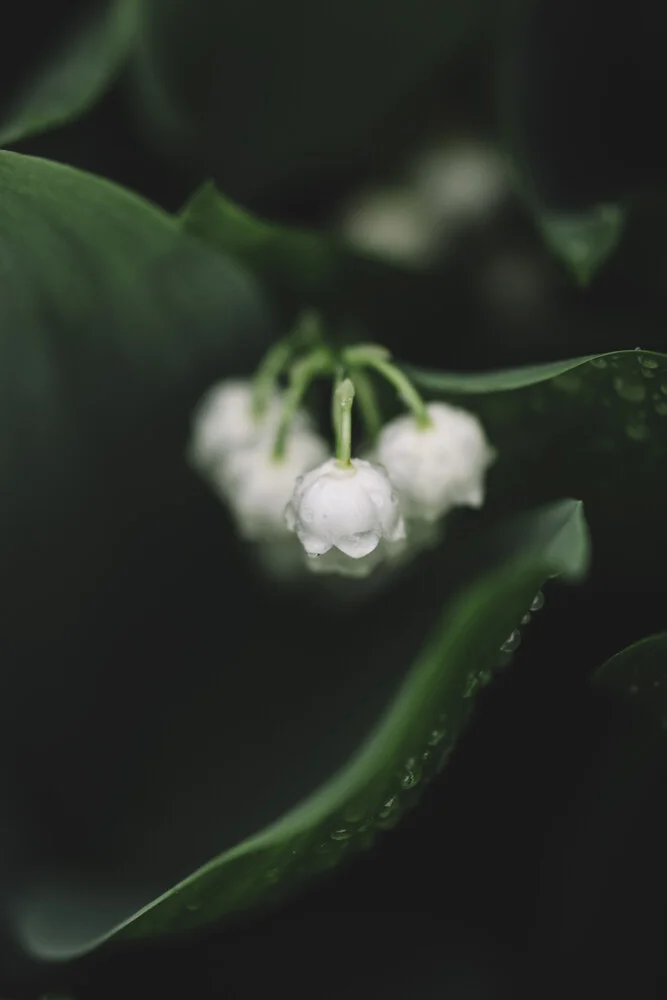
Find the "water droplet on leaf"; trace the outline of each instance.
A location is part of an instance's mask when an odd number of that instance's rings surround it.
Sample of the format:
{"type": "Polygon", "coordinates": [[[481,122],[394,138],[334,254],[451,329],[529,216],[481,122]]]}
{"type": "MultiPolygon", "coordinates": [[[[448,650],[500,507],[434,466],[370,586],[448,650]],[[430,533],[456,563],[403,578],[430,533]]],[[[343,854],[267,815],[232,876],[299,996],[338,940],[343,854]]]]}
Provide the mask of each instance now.
{"type": "Polygon", "coordinates": [[[545,601],[544,595],[542,591],[538,591],[532,601],[530,607],[530,611],[534,613],[540,610],[544,607],[545,601]]]}
{"type": "Polygon", "coordinates": [[[521,640],[521,634],[519,630],[515,629],[510,634],[500,648],[501,652],[508,653],[514,652],[520,644],[521,640]]]}
{"type": "Polygon", "coordinates": [[[644,385],[637,381],[629,379],[625,377],[617,376],[614,380],[614,387],[619,397],[628,402],[637,403],[644,401],[646,394],[646,389],[644,385]]]}

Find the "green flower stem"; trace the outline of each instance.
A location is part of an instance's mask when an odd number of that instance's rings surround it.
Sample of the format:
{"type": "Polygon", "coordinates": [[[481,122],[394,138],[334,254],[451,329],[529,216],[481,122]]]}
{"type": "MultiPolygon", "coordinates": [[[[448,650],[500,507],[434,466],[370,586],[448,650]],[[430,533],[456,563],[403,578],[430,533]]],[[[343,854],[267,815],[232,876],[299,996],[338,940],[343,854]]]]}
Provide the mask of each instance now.
{"type": "Polygon", "coordinates": [[[343,360],[352,367],[360,367],[371,368],[375,370],[394,386],[403,402],[412,412],[419,427],[426,428],[432,424],[424,400],[406,375],[395,365],[389,359],[389,352],[379,345],[369,344],[347,348],[343,353],[343,360]]]}
{"type": "Polygon", "coordinates": [[[289,336],[275,344],[265,355],[256,372],[253,383],[252,407],[253,415],[256,419],[262,418],[266,412],[277,379],[288,363],[292,355],[293,347],[289,336]]]}
{"type": "Polygon", "coordinates": [[[331,352],[325,348],[318,348],[291,367],[289,378],[289,386],[286,394],[284,406],[276,436],[273,454],[274,460],[281,460],[284,456],[287,439],[293,418],[310,384],[316,376],[331,371],[333,363],[331,352]]]}
{"type": "Polygon", "coordinates": [[[305,311],[300,317],[293,331],[268,350],[257,370],[254,379],[252,408],[255,418],[261,418],[266,412],[276,381],[289,362],[295,352],[300,348],[313,348],[321,343],[322,337],[319,315],[312,311],[305,311]]]}
{"type": "Polygon", "coordinates": [[[372,442],[376,440],[381,430],[383,421],[377,398],[375,388],[371,379],[360,367],[353,369],[354,386],[361,414],[368,435],[372,442]]]}
{"type": "Polygon", "coordinates": [[[351,466],[352,428],[352,410],[355,393],[355,386],[349,378],[345,378],[337,382],[334,391],[334,421],[336,440],[336,456],[338,464],[345,469],[351,466]]]}

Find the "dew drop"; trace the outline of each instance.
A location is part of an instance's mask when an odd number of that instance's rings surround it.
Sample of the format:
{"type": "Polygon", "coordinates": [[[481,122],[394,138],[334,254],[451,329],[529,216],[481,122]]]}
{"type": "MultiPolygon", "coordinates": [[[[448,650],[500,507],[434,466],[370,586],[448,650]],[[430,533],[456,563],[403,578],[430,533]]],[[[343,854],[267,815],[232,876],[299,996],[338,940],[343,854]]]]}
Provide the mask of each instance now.
{"type": "Polygon", "coordinates": [[[570,394],[574,394],[581,390],[582,384],[582,379],[580,375],[573,373],[566,373],[553,379],[553,387],[563,392],[570,394]]]}
{"type": "Polygon", "coordinates": [[[625,430],[626,436],[632,440],[637,441],[641,441],[645,440],[651,435],[648,427],[645,423],[637,421],[638,422],[632,422],[626,425],[625,430]]]}
{"type": "Polygon", "coordinates": [[[644,401],[646,394],[646,389],[644,385],[639,382],[619,376],[614,378],[614,387],[619,397],[628,402],[635,403],[639,403],[644,401]]]}
{"type": "Polygon", "coordinates": [[[444,728],[434,728],[430,733],[427,742],[428,746],[432,747],[437,745],[445,738],[446,732],[444,728]]]}
{"type": "Polygon", "coordinates": [[[510,653],[515,651],[521,643],[521,634],[519,630],[515,629],[510,634],[500,648],[502,653],[510,653]]]}
{"type": "Polygon", "coordinates": [[[384,802],[382,807],[378,812],[378,819],[383,820],[387,820],[398,811],[399,805],[399,799],[397,795],[393,795],[384,802]]]}
{"type": "Polygon", "coordinates": [[[330,834],[331,839],[335,841],[344,841],[348,840],[353,836],[353,832],[347,828],[342,827],[332,831],[330,834]]]}
{"type": "Polygon", "coordinates": [[[530,612],[526,612],[528,613],[524,614],[521,620],[520,624],[525,626],[526,625],[527,625],[532,621],[530,612]]]}
{"type": "Polygon", "coordinates": [[[480,681],[478,675],[475,673],[471,673],[468,677],[462,696],[465,699],[472,697],[476,692],[480,685],[480,681]]]}
{"type": "Polygon", "coordinates": [[[641,355],[638,359],[641,366],[646,369],[653,370],[657,369],[659,367],[659,363],[656,359],[649,356],[645,356],[641,355]]]}
{"type": "Polygon", "coordinates": [[[594,367],[598,369],[605,369],[608,367],[608,363],[606,359],[602,357],[596,358],[591,359],[590,364],[594,367]]]}
{"type": "Polygon", "coordinates": [[[544,607],[545,601],[544,595],[542,591],[538,591],[532,601],[530,607],[530,612],[536,612],[540,610],[544,607]]]}
{"type": "Polygon", "coordinates": [[[405,764],[400,777],[400,782],[401,788],[408,790],[413,788],[420,782],[422,775],[422,771],[421,764],[414,758],[410,758],[405,764]]]}

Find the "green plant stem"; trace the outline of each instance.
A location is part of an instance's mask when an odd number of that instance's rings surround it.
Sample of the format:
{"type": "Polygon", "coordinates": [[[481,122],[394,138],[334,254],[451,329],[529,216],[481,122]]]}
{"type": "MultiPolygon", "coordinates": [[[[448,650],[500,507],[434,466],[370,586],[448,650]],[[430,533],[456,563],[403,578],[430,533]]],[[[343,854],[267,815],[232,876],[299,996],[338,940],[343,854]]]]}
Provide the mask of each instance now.
{"type": "Polygon", "coordinates": [[[293,418],[310,384],[315,377],[326,372],[330,372],[332,368],[332,359],[331,352],[325,348],[318,348],[292,366],[289,376],[289,385],[286,395],[283,410],[277,432],[273,452],[273,459],[279,461],[284,457],[287,439],[293,418]]]}
{"type": "Polygon", "coordinates": [[[352,372],[355,390],[362,418],[365,425],[367,434],[372,441],[376,440],[382,428],[382,415],[378,404],[376,391],[371,379],[361,368],[357,367],[352,372]]]}
{"type": "Polygon", "coordinates": [[[253,383],[252,410],[255,419],[259,419],[265,415],[277,379],[290,360],[293,349],[291,339],[285,338],[274,345],[265,355],[256,372],[253,383]]]}
{"type": "Polygon", "coordinates": [[[386,350],[378,345],[359,345],[346,349],[343,353],[343,360],[352,367],[372,368],[384,377],[397,391],[400,398],[413,414],[420,429],[430,427],[431,423],[425,402],[408,377],[395,365],[389,359],[390,355],[386,350]]]}
{"type": "Polygon", "coordinates": [[[302,348],[314,348],[321,345],[322,337],[320,319],[316,312],[310,310],[302,313],[293,331],[267,351],[256,372],[254,379],[252,407],[254,416],[257,420],[265,414],[277,379],[286,367],[295,352],[302,348]]]}
{"type": "Polygon", "coordinates": [[[335,384],[334,395],[334,426],[336,437],[336,456],[338,464],[344,468],[349,468],[351,464],[352,422],[352,410],[355,393],[354,383],[348,378],[344,378],[335,384]]]}

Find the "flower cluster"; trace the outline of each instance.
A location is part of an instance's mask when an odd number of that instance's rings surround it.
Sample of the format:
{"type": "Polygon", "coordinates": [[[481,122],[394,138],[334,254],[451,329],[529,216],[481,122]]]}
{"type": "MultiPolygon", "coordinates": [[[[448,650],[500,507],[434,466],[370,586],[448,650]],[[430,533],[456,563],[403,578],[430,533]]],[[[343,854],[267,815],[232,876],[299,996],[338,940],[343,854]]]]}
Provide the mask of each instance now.
{"type": "Polygon", "coordinates": [[[327,349],[316,349],[291,367],[287,391],[277,388],[277,366],[271,360],[253,381],[232,380],[219,383],[209,391],[194,414],[190,455],[193,464],[227,504],[242,536],[249,541],[284,544],[297,538],[307,566],[319,572],[363,577],[381,563],[395,560],[423,544],[428,528],[457,506],[481,507],[484,499],[486,473],[495,456],[476,415],[442,402],[425,403],[402,371],[391,363],[385,350],[374,345],[356,345],[337,356],[327,349]],[[322,374],[335,377],[332,414],[335,442],[334,453],[301,405],[312,378],[322,374]],[[382,426],[370,381],[363,369],[370,368],[392,382],[409,411],[382,426]],[[362,412],[368,425],[377,431],[373,449],[364,458],[352,456],[352,413],[356,380],[364,388],[362,412]]]}

